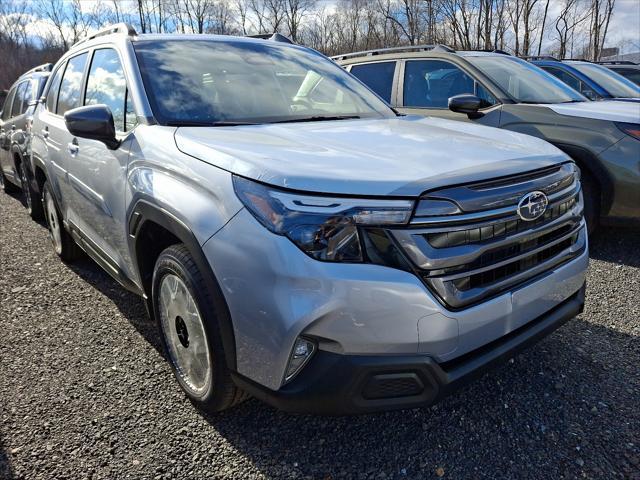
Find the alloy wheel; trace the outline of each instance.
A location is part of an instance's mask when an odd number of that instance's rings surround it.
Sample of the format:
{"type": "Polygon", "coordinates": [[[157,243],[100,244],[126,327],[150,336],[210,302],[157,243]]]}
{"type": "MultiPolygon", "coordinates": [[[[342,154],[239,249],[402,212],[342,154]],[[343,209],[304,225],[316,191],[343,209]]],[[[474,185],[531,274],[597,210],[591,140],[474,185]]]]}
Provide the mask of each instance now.
{"type": "Polygon", "coordinates": [[[173,274],[167,274],[161,281],[159,291],[159,305],[160,321],[170,359],[183,383],[190,392],[196,396],[200,396],[205,393],[211,382],[211,358],[206,333],[201,316],[194,299],[182,279],[173,274]]]}

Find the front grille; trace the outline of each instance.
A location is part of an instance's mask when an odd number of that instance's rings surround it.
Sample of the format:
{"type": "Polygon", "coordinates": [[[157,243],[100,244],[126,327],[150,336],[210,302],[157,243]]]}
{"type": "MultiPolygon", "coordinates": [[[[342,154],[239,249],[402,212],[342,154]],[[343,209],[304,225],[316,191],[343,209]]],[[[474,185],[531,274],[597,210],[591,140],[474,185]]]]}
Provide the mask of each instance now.
{"type": "Polygon", "coordinates": [[[418,275],[443,304],[451,309],[467,308],[489,297],[497,295],[533,279],[579,255],[585,248],[586,242],[580,186],[576,168],[571,162],[558,167],[498,181],[450,188],[429,193],[422,198],[445,200],[456,204],[460,213],[444,216],[429,217],[424,215],[412,221],[412,228],[391,232],[398,244],[413,264],[418,275]],[[548,196],[549,204],[543,216],[533,221],[524,221],[517,213],[517,204],[523,195],[534,190],[544,191],[548,196]]]}

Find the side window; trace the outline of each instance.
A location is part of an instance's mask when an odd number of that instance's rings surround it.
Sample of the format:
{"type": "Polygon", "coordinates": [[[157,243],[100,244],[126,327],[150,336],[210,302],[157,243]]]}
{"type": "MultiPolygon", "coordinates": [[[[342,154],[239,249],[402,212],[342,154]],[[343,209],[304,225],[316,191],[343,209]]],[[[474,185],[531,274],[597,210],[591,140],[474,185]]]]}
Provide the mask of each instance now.
{"type": "Polygon", "coordinates": [[[16,117],[22,113],[22,107],[26,93],[29,87],[29,81],[23,82],[19,84],[15,94],[15,99],[14,97],[13,105],[11,111],[11,117],[16,117]]]}
{"type": "Polygon", "coordinates": [[[27,81],[29,82],[25,82],[26,86],[24,93],[22,106],[21,111],[22,114],[26,113],[26,112],[29,107],[29,103],[33,101],[33,91],[34,85],[33,81],[27,81]]]}
{"type": "Polygon", "coordinates": [[[114,120],[115,126],[117,131],[126,131],[125,123],[127,119],[127,87],[123,69],[120,60],[116,51],[112,49],[99,49],[94,52],[88,77],[84,105],[104,104],[111,110],[114,120]]]}
{"type": "Polygon", "coordinates": [[[3,107],[2,118],[4,120],[11,118],[11,115],[12,105],[16,90],[17,87],[13,87],[9,92],[7,96],[3,107]]]}
{"type": "Polygon", "coordinates": [[[391,98],[394,74],[396,66],[396,62],[379,62],[352,66],[350,72],[388,103],[391,103],[391,98]]]}
{"type": "Polygon", "coordinates": [[[451,63],[439,60],[423,60],[419,61],[407,61],[405,66],[404,91],[404,106],[411,107],[439,108],[446,109],[448,105],[448,99],[453,96],[461,94],[474,94],[475,90],[474,80],[459,68],[451,63]]]}
{"type": "Polygon", "coordinates": [[[47,110],[51,112],[55,112],[57,99],[60,85],[62,79],[62,75],[65,69],[65,65],[63,64],[56,71],[54,76],[51,81],[51,84],[48,91],[46,99],[46,106],[47,110]]]}
{"type": "Polygon", "coordinates": [[[87,53],[83,53],[69,60],[62,79],[57,106],[57,114],[62,115],[69,110],[80,106],[81,102],[81,97],[82,79],[87,57],[87,53]]]}
{"type": "Polygon", "coordinates": [[[476,89],[475,94],[482,102],[480,108],[485,108],[496,104],[497,102],[496,98],[480,84],[476,82],[476,89]]]}
{"type": "Polygon", "coordinates": [[[543,67],[543,69],[550,73],[575,90],[580,91],[581,89],[581,83],[579,79],[568,73],[563,70],[557,68],[551,67],[543,67]]]}

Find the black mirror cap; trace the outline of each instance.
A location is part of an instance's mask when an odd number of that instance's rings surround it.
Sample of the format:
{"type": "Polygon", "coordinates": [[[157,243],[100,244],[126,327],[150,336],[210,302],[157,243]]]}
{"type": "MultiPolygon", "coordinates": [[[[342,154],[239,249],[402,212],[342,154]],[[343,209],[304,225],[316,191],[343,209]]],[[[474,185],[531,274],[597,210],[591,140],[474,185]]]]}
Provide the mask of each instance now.
{"type": "Polygon", "coordinates": [[[482,104],[481,99],[474,95],[470,94],[462,94],[448,98],[448,107],[452,112],[467,114],[471,118],[477,118],[483,116],[479,111],[482,104]]]}
{"type": "Polygon", "coordinates": [[[99,104],[97,105],[91,105],[75,108],[66,112],[64,116],[66,127],[73,136],[101,141],[110,149],[115,149],[119,147],[120,142],[116,137],[114,122],[112,113],[106,105],[99,104]]]}

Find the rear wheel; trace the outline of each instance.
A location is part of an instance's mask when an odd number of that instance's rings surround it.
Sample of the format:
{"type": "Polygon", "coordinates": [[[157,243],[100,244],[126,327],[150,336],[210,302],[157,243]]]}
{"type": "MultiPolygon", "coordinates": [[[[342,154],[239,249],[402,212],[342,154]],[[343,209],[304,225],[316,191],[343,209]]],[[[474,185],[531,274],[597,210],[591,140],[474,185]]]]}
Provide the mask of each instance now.
{"type": "Polygon", "coordinates": [[[20,163],[18,166],[18,174],[20,178],[25,205],[30,216],[35,220],[39,220],[43,218],[43,206],[42,199],[39,197],[37,192],[33,190],[26,168],[20,163]]]}
{"type": "Polygon", "coordinates": [[[43,192],[43,202],[45,215],[50,234],[50,238],[56,253],[64,262],[70,262],[76,259],[80,253],[80,249],[73,239],[65,229],[62,223],[62,216],[54,198],[52,192],[49,182],[44,183],[43,192]]]}
{"type": "Polygon", "coordinates": [[[154,268],[152,296],[155,314],[158,323],[166,353],[178,382],[188,397],[200,408],[206,411],[222,411],[244,401],[248,396],[233,383],[226,363],[219,325],[219,315],[225,306],[206,289],[204,279],[187,248],[180,244],[166,248],[160,255],[154,268]]]}
{"type": "Polygon", "coordinates": [[[19,191],[19,188],[6,179],[2,170],[0,166],[0,187],[4,192],[8,194],[15,193],[19,191]]]}

